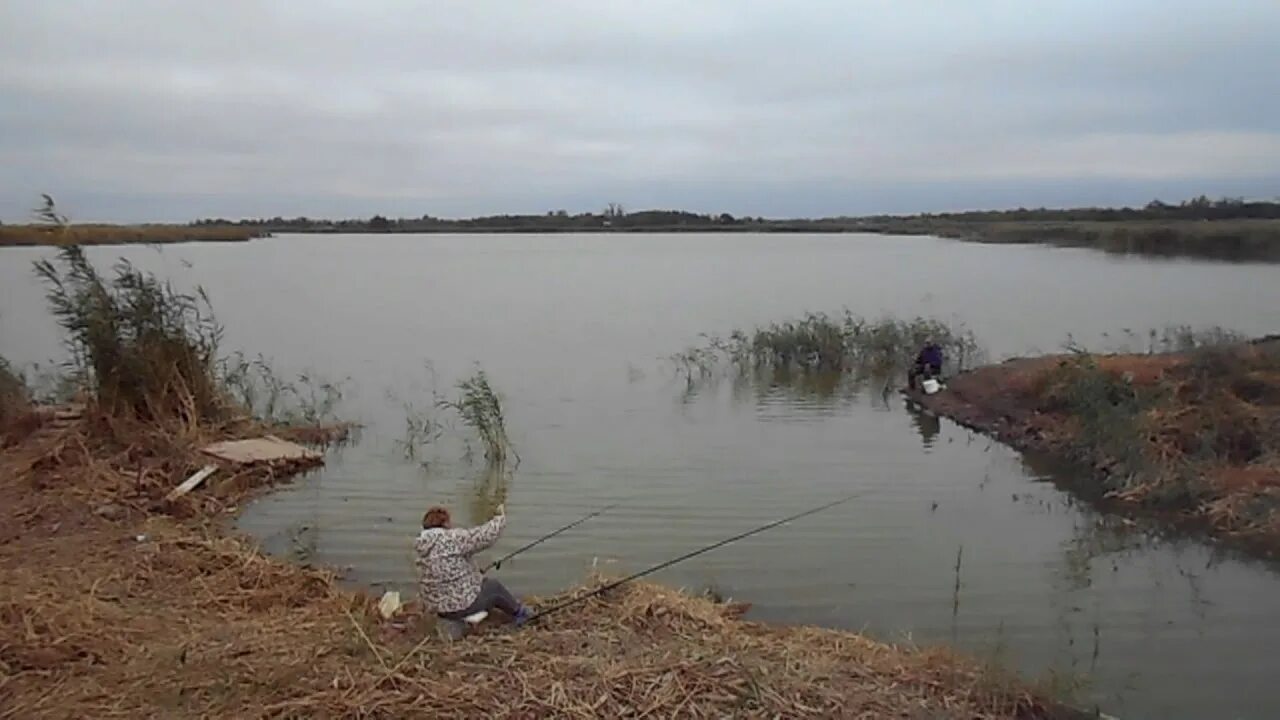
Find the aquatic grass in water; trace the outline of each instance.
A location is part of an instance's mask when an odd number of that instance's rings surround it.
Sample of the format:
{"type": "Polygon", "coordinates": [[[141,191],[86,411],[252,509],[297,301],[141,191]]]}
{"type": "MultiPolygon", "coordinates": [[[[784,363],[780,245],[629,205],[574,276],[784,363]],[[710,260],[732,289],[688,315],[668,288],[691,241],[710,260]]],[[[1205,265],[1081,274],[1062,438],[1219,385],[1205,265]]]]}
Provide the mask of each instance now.
{"type": "Polygon", "coordinates": [[[483,369],[478,368],[472,376],[458,383],[457,387],[460,393],[456,400],[438,400],[438,406],[456,411],[464,424],[475,430],[485,447],[485,457],[488,462],[494,464],[504,463],[510,454],[518,462],[519,458],[507,435],[501,400],[490,384],[487,376],[483,369]]]}
{"type": "Polygon", "coordinates": [[[942,348],[946,359],[945,373],[957,373],[982,361],[984,355],[973,334],[961,324],[950,324],[937,319],[920,317],[904,320],[888,317],[870,321],[847,311],[841,316],[810,312],[797,319],[758,327],[751,331],[735,330],[725,337],[704,335],[705,342],[672,356],[671,360],[689,384],[709,378],[728,367],[742,373],[768,371],[776,376],[798,376],[811,373],[822,373],[888,380],[905,374],[921,347],[931,339],[942,348]]]}
{"type": "Polygon", "coordinates": [[[404,414],[404,434],[394,442],[407,460],[427,462],[422,455],[444,437],[459,440],[464,448],[463,459],[469,462],[473,459],[473,441],[478,439],[482,446],[490,472],[503,469],[507,459],[513,457],[518,463],[519,457],[507,434],[505,414],[501,398],[492,386],[484,370],[478,367],[474,373],[456,384],[458,395],[454,398],[445,397],[436,388],[436,372],[429,361],[425,365],[430,378],[429,403],[426,407],[412,400],[403,400],[404,394],[388,389],[385,394],[388,401],[400,403],[404,414]],[[464,432],[457,436],[459,423],[475,433],[464,432]]]}
{"type": "Polygon", "coordinates": [[[256,419],[276,425],[300,425],[315,426],[338,422],[336,411],[343,398],[346,380],[334,381],[310,372],[298,374],[294,380],[287,380],[261,355],[251,359],[240,351],[218,360],[217,374],[220,385],[233,403],[246,410],[256,419]]]}
{"type": "Polygon", "coordinates": [[[284,417],[289,397],[294,391],[291,385],[282,379],[272,368],[266,359],[260,355],[252,360],[238,352],[220,360],[218,367],[219,376],[228,392],[237,403],[257,417],[269,420],[284,417]]]}
{"type": "Polygon", "coordinates": [[[400,448],[406,459],[417,460],[424,449],[440,438],[443,433],[443,425],[437,421],[433,415],[410,402],[406,402],[402,405],[405,416],[405,425],[403,437],[396,440],[395,444],[400,448]]]}
{"type": "MultiPolygon", "coordinates": [[[[399,404],[404,414],[404,430],[402,436],[394,441],[394,445],[401,451],[406,460],[418,461],[428,448],[443,436],[446,429],[443,414],[434,412],[444,407],[444,399],[437,390],[436,372],[431,362],[427,361],[423,364],[430,381],[430,405],[425,408],[411,400],[403,400],[404,394],[388,388],[384,393],[388,402],[399,404]]],[[[426,467],[427,461],[422,458],[422,465],[426,467]]]]}

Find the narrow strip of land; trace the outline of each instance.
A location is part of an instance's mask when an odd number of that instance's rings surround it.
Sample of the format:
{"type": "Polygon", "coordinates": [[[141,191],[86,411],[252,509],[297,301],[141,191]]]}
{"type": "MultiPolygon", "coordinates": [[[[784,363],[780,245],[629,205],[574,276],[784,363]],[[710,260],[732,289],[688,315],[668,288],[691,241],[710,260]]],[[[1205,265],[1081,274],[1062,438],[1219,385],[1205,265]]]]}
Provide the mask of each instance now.
{"type": "MultiPolygon", "coordinates": [[[[1176,204],[1154,201],[1141,208],[1022,209],[903,215],[842,216],[814,218],[770,218],[669,210],[628,212],[616,203],[603,212],[570,213],[560,210],[539,214],[506,214],[466,218],[415,217],[315,218],[201,219],[187,225],[0,225],[0,245],[160,243],[245,240],[277,233],[410,234],[447,233],[868,233],[895,235],[927,235],[989,243],[1030,244],[1090,248],[1112,253],[1170,257],[1194,257],[1236,261],[1280,261],[1280,202],[1233,199],[1210,200],[1204,196],[1176,204]]],[[[50,201],[46,211],[50,219],[63,220],[50,201]]]]}
{"type": "Polygon", "coordinates": [[[1051,453],[1080,464],[1087,479],[1077,488],[1123,512],[1160,514],[1180,524],[1188,523],[1269,556],[1280,550],[1280,339],[1268,339],[1161,354],[1075,354],[1018,359],[976,369],[951,378],[945,391],[917,400],[930,409],[1020,449],[1051,453]]]}

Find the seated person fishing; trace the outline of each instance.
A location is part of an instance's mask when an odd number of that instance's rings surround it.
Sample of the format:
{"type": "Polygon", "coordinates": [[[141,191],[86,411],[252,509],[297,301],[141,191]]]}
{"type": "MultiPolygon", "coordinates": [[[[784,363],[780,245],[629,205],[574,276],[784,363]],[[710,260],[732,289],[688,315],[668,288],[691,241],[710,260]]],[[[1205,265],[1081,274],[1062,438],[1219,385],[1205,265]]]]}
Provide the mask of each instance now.
{"type": "Polygon", "coordinates": [[[439,617],[451,620],[462,620],[477,613],[498,609],[510,616],[517,625],[522,625],[533,613],[517,599],[496,579],[484,577],[472,560],[472,556],[489,547],[497,540],[506,522],[504,507],[500,505],[495,516],[488,522],[473,528],[453,528],[448,510],[438,506],[429,509],[423,517],[423,529],[415,542],[416,564],[420,574],[420,593],[425,606],[434,610],[439,617]]]}
{"type": "Polygon", "coordinates": [[[908,374],[908,387],[913,390],[919,389],[919,382],[925,379],[936,378],[940,376],[944,359],[941,347],[935,343],[932,338],[928,338],[919,353],[913,365],[908,374]]]}

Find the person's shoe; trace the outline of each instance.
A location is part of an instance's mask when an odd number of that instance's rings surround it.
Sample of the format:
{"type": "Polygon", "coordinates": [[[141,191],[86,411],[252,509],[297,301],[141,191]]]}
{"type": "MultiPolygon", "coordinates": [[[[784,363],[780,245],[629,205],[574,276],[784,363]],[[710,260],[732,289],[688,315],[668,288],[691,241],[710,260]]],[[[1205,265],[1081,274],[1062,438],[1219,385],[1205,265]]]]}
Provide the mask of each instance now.
{"type": "Polygon", "coordinates": [[[518,610],[514,617],[514,622],[517,627],[523,626],[534,614],[531,608],[526,605],[522,605],[518,610]]]}

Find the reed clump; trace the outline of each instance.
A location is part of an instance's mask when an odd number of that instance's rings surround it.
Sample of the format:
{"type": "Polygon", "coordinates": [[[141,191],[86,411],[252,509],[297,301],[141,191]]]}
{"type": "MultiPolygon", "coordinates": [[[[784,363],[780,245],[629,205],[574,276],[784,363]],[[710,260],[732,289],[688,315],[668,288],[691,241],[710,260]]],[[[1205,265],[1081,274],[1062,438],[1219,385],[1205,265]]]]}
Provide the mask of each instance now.
{"type": "Polygon", "coordinates": [[[178,419],[189,424],[223,421],[229,408],[214,370],[221,329],[212,316],[207,296],[201,291],[191,294],[179,292],[150,273],[144,273],[122,259],[117,263],[112,277],[102,276],[78,246],[63,246],[54,260],[44,259],[35,262],[35,271],[45,282],[52,313],[63,330],[73,369],[78,381],[89,390],[96,409],[107,415],[147,420],[178,419]]]}
{"type": "Polygon", "coordinates": [[[454,400],[438,399],[438,405],[456,412],[464,424],[475,431],[484,447],[486,460],[493,464],[502,464],[511,456],[518,462],[519,457],[507,434],[505,416],[501,399],[490,383],[487,375],[482,368],[477,368],[473,374],[456,385],[460,395],[454,400]]]}
{"type": "Polygon", "coordinates": [[[939,319],[920,317],[905,320],[891,317],[868,319],[846,311],[841,316],[811,311],[798,318],[758,327],[750,331],[736,330],[725,336],[705,336],[705,342],[673,356],[672,360],[687,378],[710,377],[725,366],[741,372],[770,371],[774,372],[829,373],[889,379],[906,372],[921,347],[929,340],[943,348],[948,374],[962,371],[983,359],[983,352],[972,332],[959,323],[948,323],[939,319]]]}
{"type": "MultiPolygon", "coordinates": [[[[333,413],[342,396],[341,384],[304,374],[295,382],[283,381],[261,357],[251,361],[242,354],[218,357],[222,331],[203,288],[186,293],[121,258],[108,274],[100,271],[77,244],[62,244],[53,257],[35,261],[34,271],[45,284],[51,312],[63,332],[69,374],[56,378],[56,386],[73,388],[87,399],[90,413],[110,428],[129,423],[175,424],[189,431],[254,422],[322,444],[345,436],[350,426],[337,422],[333,413]]],[[[36,213],[50,233],[70,242],[73,227],[48,195],[36,213]]]]}

